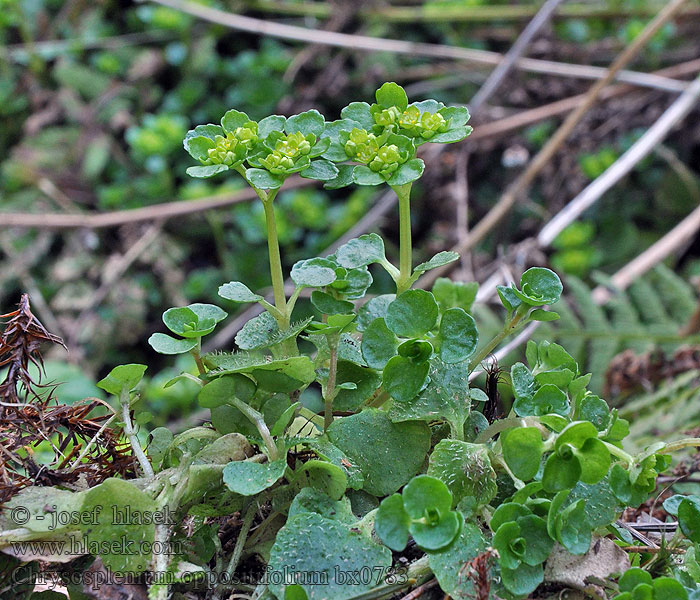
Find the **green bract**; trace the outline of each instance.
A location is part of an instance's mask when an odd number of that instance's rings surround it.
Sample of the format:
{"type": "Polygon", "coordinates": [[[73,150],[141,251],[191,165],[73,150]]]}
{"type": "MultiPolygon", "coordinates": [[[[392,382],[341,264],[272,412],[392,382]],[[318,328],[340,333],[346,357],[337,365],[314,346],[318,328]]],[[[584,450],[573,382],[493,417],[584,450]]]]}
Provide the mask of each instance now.
{"type": "Polygon", "coordinates": [[[549,269],[537,267],[534,267],[527,270],[521,277],[521,289],[513,288],[513,293],[524,303],[534,306],[538,306],[556,303],[559,299],[563,290],[562,284],[558,276],[549,269]]]}
{"type": "Polygon", "coordinates": [[[460,513],[451,510],[453,496],[443,482],[427,475],[419,475],[411,480],[404,488],[402,494],[394,494],[383,501],[378,510],[375,525],[376,533],[386,545],[396,551],[403,550],[410,534],[419,546],[430,551],[438,550],[447,546],[453,541],[459,532],[463,519],[460,513]]]}
{"type": "Polygon", "coordinates": [[[215,305],[197,303],[184,307],[170,309],[163,314],[163,320],[170,331],[181,336],[186,339],[180,339],[161,333],[154,333],[148,340],[153,349],[162,354],[179,354],[191,351],[197,347],[201,338],[212,332],[218,323],[227,317],[227,313],[215,305]]]}

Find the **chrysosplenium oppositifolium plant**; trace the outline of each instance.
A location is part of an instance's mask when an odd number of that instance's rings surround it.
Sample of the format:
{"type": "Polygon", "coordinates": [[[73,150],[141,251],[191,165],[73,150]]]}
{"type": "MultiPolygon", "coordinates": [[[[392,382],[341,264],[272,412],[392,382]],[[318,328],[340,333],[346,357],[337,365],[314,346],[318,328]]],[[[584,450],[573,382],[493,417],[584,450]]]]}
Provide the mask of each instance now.
{"type": "MultiPolygon", "coordinates": [[[[183,542],[180,554],[128,557],[103,553],[108,568],[150,573],[152,598],[166,598],[172,590],[207,589],[207,598],[221,599],[234,588],[268,600],[385,598],[434,574],[444,592],[455,598],[523,598],[545,580],[560,581],[553,560],[567,554],[582,556],[605,541],[622,555],[596,572],[600,594],[626,598],[698,598],[695,544],[700,542],[700,498],[673,497],[667,509],[678,516],[680,531],[669,544],[687,549],[682,563],[666,574],[659,558],[634,553],[632,560],[654,572],[637,568],[614,580],[631,562],[605,535],[623,545],[633,543],[612,525],[625,507],[638,507],[654,491],[656,475],[670,464],[668,452],[699,443],[696,439],[653,445],[637,456],[622,449],[629,425],[586,387],[590,379],[561,345],[528,342],[525,361],[514,364],[510,372],[514,401],[509,414],[490,422],[482,413],[490,400],[478,387],[470,388],[468,377],[503,340],[530,322],[557,319],[548,307],[557,303],[563,290],[559,277],[547,268],[528,268],[519,283],[497,289],[504,311],[504,329],[492,340],[480,340],[471,309],[476,286],[438,279],[431,291],[412,288],[421,274],[459,258],[454,252],[441,252],[423,264],[411,264],[410,190],[425,168],[415,151],[424,143],[457,143],[470,133],[468,110],[429,100],[409,104],[403,88],[387,82],[376,93],[376,103],[352,102],[330,123],[314,109],[288,118],[274,115],[256,122],[237,110],[226,112],[219,125],[200,125],[188,133],[183,144],[197,164],[187,170],[192,177],[241,176],[260,198],[266,215],[273,302],[235,280],[219,287],[222,305],[259,303],[263,312],[246,323],[234,338],[238,350],[202,354],[201,340],[228,316],[218,305],[198,304],[166,310],[162,319],[170,334],[156,333],[148,340],[157,353],[193,355],[199,373],[180,375],[199,384],[198,403],[211,411],[211,427],[197,427],[175,436],[166,428],[154,429],[145,457],[129,423],[144,365],[119,366],[100,385],[117,398],[144,477],[135,483],[113,479],[86,492],[65,493],[64,504],[86,510],[104,500],[141,507],[167,507],[188,527],[145,524],[129,528],[128,534],[138,539],[183,542]],[[389,185],[398,196],[400,242],[398,266],[388,260],[382,238],[374,233],[350,240],[331,255],[298,261],[291,269],[292,293],[287,294],[275,227],[275,196],[292,174],[322,181],[328,189],[354,185],[389,185]],[[234,547],[223,548],[212,517],[241,514],[234,547]],[[384,269],[395,282],[396,293],[364,299],[375,268],[384,269]],[[294,306],[303,290],[309,292],[316,317],[294,322],[294,306]],[[321,389],[323,408],[318,415],[300,400],[307,387],[321,389]],[[258,578],[238,587],[230,580],[245,565],[257,565],[258,578]],[[417,547],[409,556],[421,556],[408,565],[397,558],[411,543],[417,547]]],[[[87,531],[94,540],[113,534],[107,527],[87,531]]]]}

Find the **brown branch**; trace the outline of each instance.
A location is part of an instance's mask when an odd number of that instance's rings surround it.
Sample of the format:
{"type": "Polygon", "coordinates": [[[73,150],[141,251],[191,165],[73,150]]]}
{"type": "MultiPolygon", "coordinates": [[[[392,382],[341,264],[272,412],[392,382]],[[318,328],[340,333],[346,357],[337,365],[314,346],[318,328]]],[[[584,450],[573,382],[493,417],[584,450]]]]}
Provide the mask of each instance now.
{"type": "Polygon", "coordinates": [[[695,107],[700,96],[700,76],[688,88],[638,140],[603,173],[598,177],[564,207],[540,232],[537,238],[538,245],[545,247],[552,243],[562,230],[577,218],[606,192],[626,175],[661,142],[678,123],[695,107]]]}
{"type": "Polygon", "coordinates": [[[437,579],[434,578],[416,588],[408,594],[402,597],[401,600],[416,600],[422,596],[424,592],[436,586],[438,583],[437,579]]]}
{"type": "MultiPolygon", "coordinates": [[[[308,43],[368,51],[383,51],[414,56],[455,59],[496,66],[502,61],[503,55],[496,52],[445,45],[413,42],[360,35],[318,30],[253,18],[208,7],[185,0],[151,0],[155,3],[175,9],[209,22],[250,33],[308,43]]],[[[606,77],[607,70],[602,67],[572,64],[537,59],[521,58],[516,63],[516,67],[526,71],[587,79],[600,79],[606,77]]],[[[682,91],[685,87],[685,83],[645,73],[617,69],[614,73],[618,80],[644,87],[650,87],[673,91],[682,91]]],[[[669,11],[667,6],[661,13],[669,11]]]]}
{"type": "Polygon", "coordinates": [[[477,111],[480,106],[488,101],[488,100],[498,88],[517,61],[522,56],[534,37],[549,21],[562,0],[546,0],[539,10],[515,41],[502,60],[489,76],[472,99],[469,105],[473,112],[477,111]]]}
{"type": "MultiPolygon", "coordinates": [[[[143,221],[160,220],[164,221],[172,218],[221,208],[258,198],[253,190],[247,188],[232,194],[213,196],[187,201],[175,201],[134,209],[94,214],[44,214],[22,213],[0,213],[0,227],[24,227],[48,229],[91,228],[105,228],[143,221]]],[[[296,177],[285,182],[285,189],[293,189],[316,184],[317,182],[296,177]]]]}

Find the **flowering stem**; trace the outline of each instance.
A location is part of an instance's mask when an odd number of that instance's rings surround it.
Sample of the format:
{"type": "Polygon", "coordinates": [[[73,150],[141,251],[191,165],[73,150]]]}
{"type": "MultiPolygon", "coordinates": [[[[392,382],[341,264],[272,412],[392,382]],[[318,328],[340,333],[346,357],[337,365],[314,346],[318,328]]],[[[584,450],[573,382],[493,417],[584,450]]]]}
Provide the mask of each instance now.
{"type": "Polygon", "coordinates": [[[336,386],[337,368],[338,359],[337,354],[339,338],[337,334],[326,336],[328,343],[330,355],[329,360],[329,372],[327,382],[323,389],[324,403],[325,408],[324,413],[324,430],[327,430],[333,421],[333,402],[334,398],[337,394],[336,386]]]}
{"type": "Polygon", "coordinates": [[[398,295],[410,288],[412,271],[412,239],[411,226],[410,203],[410,195],[412,183],[392,187],[398,198],[399,202],[399,219],[400,251],[399,276],[396,282],[398,295]]]}
{"type": "Polygon", "coordinates": [[[276,191],[272,190],[266,194],[266,198],[262,200],[265,213],[268,242],[268,249],[270,265],[270,270],[274,296],[275,305],[281,315],[278,319],[278,324],[281,330],[287,329],[290,323],[290,319],[287,308],[286,296],[284,289],[284,280],[275,219],[273,202],[276,191]]]}

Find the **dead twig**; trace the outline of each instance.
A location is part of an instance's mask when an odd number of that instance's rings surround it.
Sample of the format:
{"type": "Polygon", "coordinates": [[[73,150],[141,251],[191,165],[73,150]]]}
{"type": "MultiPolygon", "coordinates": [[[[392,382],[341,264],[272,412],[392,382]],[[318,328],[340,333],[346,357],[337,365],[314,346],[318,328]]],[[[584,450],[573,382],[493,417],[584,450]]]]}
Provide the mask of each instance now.
{"type": "MultiPolygon", "coordinates": [[[[231,205],[256,199],[256,195],[252,189],[247,188],[232,194],[214,196],[188,201],[178,200],[136,209],[109,212],[98,214],[48,214],[18,213],[0,213],[0,227],[26,227],[48,229],[103,228],[144,221],[159,220],[163,221],[177,217],[226,207],[231,205]]],[[[285,190],[293,189],[317,184],[315,181],[294,177],[285,182],[285,190]]]]}
{"type": "Polygon", "coordinates": [[[537,238],[538,243],[542,246],[548,246],[559,234],[566,227],[595,202],[606,192],[626,175],[664,139],[669,133],[694,107],[700,97],[700,76],[688,88],[664,113],[649,129],[641,138],[637,141],[599,177],[590,184],[552,219],[540,232],[537,238]]]}
{"type": "Polygon", "coordinates": [[[434,578],[416,588],[406,595],[401,598],[401,600],[416,600],[422,596],[426,591],[436,586],[438,583],[437,579],[434,578]]]}
{"type": "Polygon", "coordinates": [[[473,112],[477,112],[479,107],[486,102],[498,88],[517,61],[521,57],[536,34],[547,24],[562,0],[546,0],[536,14],[518,37],[504,57],[475,95],[469,104],[473,112]]]}
{"type": "Polygon", "coordinates": [[[603,304],[614,294],[610,290],[623,291],[637,279],[695,236],[700,228],[700,206],[693,211],[675,227],[655,243],[615,273],[611,278],[608,286],[598,286],[593,291],[593,298],[596,303],[603,304]]]}
{"type": "MultiPolygon", "coordinates": [[[[219,10],[184,0],[151,0],[155,3],[178,10],[204,20],[238,30],[273,37],[309,43],[347,48],[354,50],[375,51],[383,51],[414,56],[455,59],[481,64],[498,65],[504,57],[500,53],[438,44],[422,43],[360,35],[318,30],[268,21],[219,10]]],[[[537,59],[521,58],[516,63],[517,68],[531,72],[587,79],[606,79],[606,68],[571,64],[537,59]]],[[[618,80],[640,86],[675,91],[679,91],[685,88],[685,83],[645,73],[617,69],[614,74],[618,80]]],[[[662,14],[668,11],[668,6],[675,6],[673,1],[662,10],[662,14]]]]}
{"type": "Polygon", "coordinates": [[[78,347],[78,338],[84,329],[84,324],[88,318],[107,296],[113,287],[136,260],[156,241],[162,230],[162,222],[158,221],[149,227],[138,241],[127,250],[109,269],[105,269],[101,285],[91,296],[88,304],[80,314],[71,330],[69,341],[71,346],[78,347]]]}

